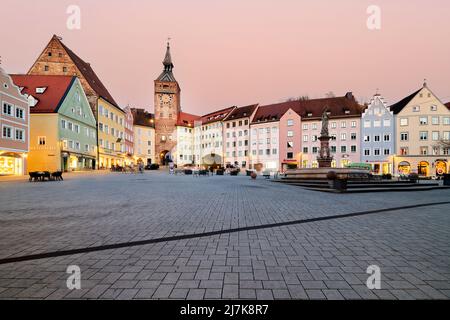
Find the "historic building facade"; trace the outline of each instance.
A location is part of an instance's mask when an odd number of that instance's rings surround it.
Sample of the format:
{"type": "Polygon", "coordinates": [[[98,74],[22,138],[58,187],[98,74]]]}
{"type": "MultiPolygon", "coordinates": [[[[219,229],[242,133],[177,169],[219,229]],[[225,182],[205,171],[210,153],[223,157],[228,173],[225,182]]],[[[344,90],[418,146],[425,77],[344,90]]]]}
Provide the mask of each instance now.
{"type": "Polygon", "coordinates": [[[362,114],[360,140],[361,138],[361,161],[370,164],[374,174],[393,174],[393,165],[395,150],[395,121],[393,113],[380,94],[375,94],[362,114]]]}
{"type": "Polygon", "coordinates": [[[134,164],[134,131],[133,127],[134,123],[134,119],[132,111],[129,105],[123,109],[125,113],[124,134],[125,160],[125,164],[128,165],[134,164]]]}
{"type": "Polygon", "coordinates": [[[194,141],[195,122],[201,117],[190,114],[184,112],[180,112],[177,120],[176,129],[176,138],[177,144],[174,149],[173,156],[174,163],[179,167],[187,165],[191,165],[195,164],[194,141]]]}
{"type": "Polygon", "coordinates": [[[154,115],[148,112],[143,109],[136,108],[132,108],[131,111],[133,116],[134,124],[133,122],[134,148],[134,160],[136,164],[144,164],[145,166],[150,165],[154,163],[158,163],[159,157],[155,150],[156,140],[155,141],[156,136],[155,127],[154,115]]]}
{"type": "Polygon", "coordinates": [[[360,135],[361,115],[363,110],[362,106],[358,104],[352,93],[348,92],[345,96],[310,100],[300,101],[300,113],[302,120],[302,167],[307,168],[313,168],[318,167],[317,156],[319,155],[320,143],[318,139],[320,135],[322,113],[326,110],[329,118],[329,130],[331,138],[330,144],[331,154],[333,158],[332,166],[342,168],[354,163],[360,163],[360,135]]]}
{"type": "Polygon", "coordinates": [[[225,166],[229,165],[245,169],[248,168],[250,152],[250,123],[257,109],[258,104],[255,104],[247,106],[235,108],[223,121],[223,130],[224,162],[225,166]]]}
{"type": "Polygon", "coordinates": [[[27,160],[29,148],[29,125],[30,121],[29,110],[30,110],[27,97],[22,94],[19,87],[14,84],[12,78],[0,67],[0,101],[1,105],[0,120],[0,176],[5,175],[23,175],[27,173],[27,160]]]}
{"type": "Polygon", "coordinates": [[[422,176],[434,176],[443,174],[449,172],[449,148],[443,145],[441,141],[449,141],[450,135],[450,111],[433,93],[429,88],[425,82],[423,87],[390,107],[395,116],[396,130],[396,154],[394,158],[396,174],[407,174],[411,172],[415,172],[422,176]]]}
{"type": "MultiPolygon", "coordinates": [[[[76,75],[80,80],[92,110],[99,124],[102,117],[104,123],[107,119],[101,114],[100,106],[103,106],[102,111],[107,110],[112,112],[123,118],[124,112],[119,106],[92,68],[91,64],[83,60],[62,42],[62,38],[54,35],[28,71],[29,75],[60,75],[71,76],[76,75]]],[[[105,168],[109,168],[113,165],[123,165],[126,157],[122,149],[123,142],[110,136],[110,134],[98,128],[97,134],[98,138],[99,152],[98,156],[100,161],[99,165],[105,168]],[[102,141],[99,140],[102,136],[102,141]],[[114,143],[114,148],[111,147],[114,143]]],[[[124,123],[120,126],[113,123],[114,132],[124,132],[124,123]]]]}
{"type": "Polygon", "coordinates": [[[211,166],[223,166],[224,162],[223,136],[224,132],[223,125],[223,120],[227,117],[229,113],[233,111],[236,107],[231,107],[223,109],[208,114],[201,117],[196,121],[194,123],[194,145],[195,163],[196,165],[211,166]]]}
{"type": "Polygon", "coordinates": [[[73,76],[12,75],[13,81],[22,89],[22,93],[27,95],[30,105],[30,150],[28,158],[28,171],[74,171],[95,169],[97,161],[97,150],[96,121],[82,86],[78,78],[73,76]]]}
{"type": "Polygon", "coordinates": [[[124,137],[125,125],[125,112],[120,108],[100,97],[98,101],[98,136],[99,158],[99,168],[104,169],[108,169],[114,166],[124,166],[126,157],[125,152],[125,141],[124,137]]]}

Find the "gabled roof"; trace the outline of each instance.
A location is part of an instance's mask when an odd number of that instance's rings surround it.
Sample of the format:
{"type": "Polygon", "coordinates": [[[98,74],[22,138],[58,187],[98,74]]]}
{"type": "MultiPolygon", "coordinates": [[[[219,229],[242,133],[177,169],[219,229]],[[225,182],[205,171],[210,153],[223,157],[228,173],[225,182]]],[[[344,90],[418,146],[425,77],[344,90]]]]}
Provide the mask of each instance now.
{"type": "Polygon", "coordinates": [[[412,99],[424,88],[421,88],[415,92],[404,98],[398,102],[390,106],[390,110],[394,112],[394,114],[397,114],[402,111],[402,109],[412,101],[412,99]]]}
{"type": "Polygon", "coordinates": [[[155,127],[154,114],[150,113],[143,109],[139,108],[131,108],[131,112],[133,115],[133,125],[136,125],[150,127],[154,128],[155,127]]]}
{"type": "Polygon", "coordinates": [[[259,107],[253,119],[252,123],[266,122],[275,121],[279,121],[281,117],[285,114],[287,110],[291,109],[296,110],[299,108],[299,101],[290,101],[286,102],[269,105],[259,107]]]}
{"type": "Polygon", "coordinates": [[[58,40],[66,51],[67,53],[80,71],[93,90],[101,97],[118,108],[120,108],[112,96],[96,74],[89,63],[87,63],[83,60],[77,55],[69,48],[58,38],[58,40]]]}
{"type": "Polygon", "coordinates": [[[60,37],[54,35],[50,41],[50,42],[55,41],[64,49],[69,57],[75,65],[79,70],[89,85],[95,92],[99,96],[107,101],[117,108],[121,109],[107,89],[92,68],[91,65],[83,60],[62,42],[60,37]]]}
{"type": "Polygon", "coordinates": [[[224,120],[224,121],[235,120],[247,117],[250,117],[258,106],[258,104],[254,104],[252,105],[245,106],[241,107],[238,107],[228,114],[228,115],[224,120]]]}
{"type": "Polygon", "coordinates": [[[219,121],[223,121],[229,113],[235,109],[236,107],[233,107],[235,106],[223,109],[207,114],[199,118],[197,121],[201,121],[202,125],[204,125],[215,122],[219,121]]]}
{"type": "Polygon", "coordinates": [[[190,127],[194,127],[194,122],[200,119],[200,116],[198,116],[183,112],[180,112],[178,115],[177,123],[176,124],[177,126],[190,127]]]}
{"type": "Polygon", "coordinates": [[[37,75],[11,75],[14,82],[18,87],[22,88],[22,93],[33,96],[37,101],[37,105],[30,107],[30,113],[56,113],[63,102],[72,85],[77,78],[74,76],[67,76],[49,75],[45,76],[37,75]],[[36,93],[36,88],[45,88],[44,93],[36,93]]]}

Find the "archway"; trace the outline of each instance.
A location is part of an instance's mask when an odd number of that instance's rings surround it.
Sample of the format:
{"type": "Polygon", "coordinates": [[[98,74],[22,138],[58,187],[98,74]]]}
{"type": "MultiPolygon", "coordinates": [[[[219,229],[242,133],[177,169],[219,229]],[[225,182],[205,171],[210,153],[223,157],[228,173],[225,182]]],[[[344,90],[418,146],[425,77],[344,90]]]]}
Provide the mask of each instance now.
{"type": "Polygon", "coordinates": [[[165,150],[160,153],[160,164],[163,166],[165,166],[169,164],[172,160],[171,153],[167,150],[165,150]]]}
{"type": "Polygon", "coordinates": [[[411,167],[410,163],[406,161],[401,161],[398,166],[398,170],[399,174],[409,174],[411,171],[411,167]]]}
{"type": "Polygon", "coordinates": [[[418,165],[418,174],[422,176],[429,176],[429,163],[425,161],[420,161],[418,165]]]}
{"type": "Polygon", "coordinates": [[[435,164],[436,170],[436,175],[439,176],[444,175],[442,174],[447,174],[447,162],[443,160],[437,160],[435,164]]]}

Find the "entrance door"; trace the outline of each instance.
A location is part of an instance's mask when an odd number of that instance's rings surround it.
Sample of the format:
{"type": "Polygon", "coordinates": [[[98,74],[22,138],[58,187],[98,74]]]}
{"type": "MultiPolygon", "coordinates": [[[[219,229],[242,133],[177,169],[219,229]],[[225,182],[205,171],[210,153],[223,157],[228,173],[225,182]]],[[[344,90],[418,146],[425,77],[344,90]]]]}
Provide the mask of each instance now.
{"type": "Polygon", "coordinates": [[[428,176],[429,174],[429,166],[428,162],[424,161],[423,161],[418,164],[418,174],[422,176],[428,176]]]}

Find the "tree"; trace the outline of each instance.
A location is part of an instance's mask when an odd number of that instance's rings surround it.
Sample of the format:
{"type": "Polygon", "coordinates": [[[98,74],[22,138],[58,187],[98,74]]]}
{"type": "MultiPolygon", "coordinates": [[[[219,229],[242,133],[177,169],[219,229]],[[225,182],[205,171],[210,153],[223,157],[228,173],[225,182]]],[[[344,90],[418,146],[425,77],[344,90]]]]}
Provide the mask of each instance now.
{"type": "Polygon", "coordinates": [[[305,101],[310,100],[309,96],[307,95],[303,95],[301,96],[295,97],[291,97],[287,99],[286,98],[286,102],[299,101],[305,101]]]}

